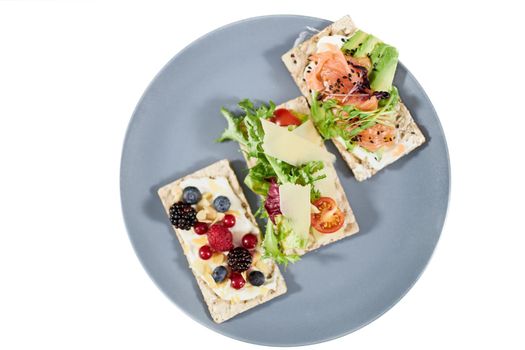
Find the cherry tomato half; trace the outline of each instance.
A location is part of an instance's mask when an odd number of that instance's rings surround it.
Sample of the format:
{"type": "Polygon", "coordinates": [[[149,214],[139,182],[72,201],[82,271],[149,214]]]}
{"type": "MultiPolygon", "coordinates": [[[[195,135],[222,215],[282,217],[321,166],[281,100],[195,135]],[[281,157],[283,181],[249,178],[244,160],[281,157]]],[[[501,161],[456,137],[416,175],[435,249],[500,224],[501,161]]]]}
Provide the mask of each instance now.
{"type": "Polygon", "coordinates": [[[336,203],[332,198],[326,197],[322,197],[318,199],[312,204],[319,210],[319,213],[311,213],[311,225],[318,231],[322,233],[331,233],[335,232],[341,228],[344,223],[345,217],[343,213],[338,207],[336,203]]]}
{"type": "Polygon", "coordinates": [[[273,122],[278,125],[283,126],[295,125],[298,126],[302,124],[301,120],[297,117],[290,111],[287,109],[283,108],[279,108],[274,111],[274,116],[269,121],[273,122]]]}

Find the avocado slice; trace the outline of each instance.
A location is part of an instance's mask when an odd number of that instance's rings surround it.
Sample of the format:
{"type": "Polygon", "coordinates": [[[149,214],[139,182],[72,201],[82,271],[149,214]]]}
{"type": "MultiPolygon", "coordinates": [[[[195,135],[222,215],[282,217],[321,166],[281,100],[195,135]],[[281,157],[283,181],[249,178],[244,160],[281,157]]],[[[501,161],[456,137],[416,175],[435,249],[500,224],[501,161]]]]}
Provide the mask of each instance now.
{"type": "Polygon", "coordinates": [[[377,44],[370,56],[373,68],[372,69],[369,76],[370,86],[374,91],[390,91],[397,66],[398,60],[398,52],[396,48],[389,45],[384,44],[377,44]]]}
{"type": "Polygon", "coordinates": [[[360,30],[358,30],[345,42],[341,48],[343,52],[348,53],[353,55],[366,38],[367,38],[368,34],[360,30]]]}
{"type": "Polygon", "coordinates": [[[389,45],[384,43],[380,43],[376,45],[370,54],[370,58],[373,65],[376,65],[381,59],[386,48],[390,46],[389,45]]]}
{"type": "Polygon", "coordinates": [[[366,38],[359,47],[358,47],[353,56],[356,57],[364,57],[370,55],[373,50],[377,44],[381,43],[381,42],[378,38],[373,35],[368,35],[366,38]]]}

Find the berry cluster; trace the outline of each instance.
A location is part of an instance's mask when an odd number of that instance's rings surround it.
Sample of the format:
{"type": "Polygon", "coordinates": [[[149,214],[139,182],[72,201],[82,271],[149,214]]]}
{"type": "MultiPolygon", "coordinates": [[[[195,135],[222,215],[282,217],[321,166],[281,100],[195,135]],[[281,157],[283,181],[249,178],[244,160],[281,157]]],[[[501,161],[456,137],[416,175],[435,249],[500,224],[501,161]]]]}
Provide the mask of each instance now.
{"type": "MultiPolygon", "coordinates": [[[[207,234],[208,244],[200,247],[198,252],[200,259],[207,260],[212,258],[213,254],[227,252],[227,266],[218,265],[212,272],[212,278],[217,284],[225,281],[229,276],[231,288],[238,289],[243,287],[246,283],[245,279],[241,273],[250,269],[253,261],[251,250],[257,246],[258,240],[257,236],[251,233],[245,234],[242,238],[241,242],[242,246],[234,247],[233,242],[233,236],[230,228],[234,227],[236,223],[236,217],[231,214],[225,214],[221,221],[211,225],[197,220],[197,214],[195,209],[192,205],[199,203],[203,197],[199,189],[193,186],[189,186],[183,189],[182,200],[175,203],[170,207],[169,213],[171,223],[177,228],[185,230],[193,229],[196,234],[201,235],[207,234]]],[[[225,213],[231,208],[231,202],[229,198],[225,196],[217,196],[212,203],[214,209],[220,213],[225,213]]],[[[248,281],[254,286],[260,286],[264,284],[265,278],[264,274],[259,271],[254,270],[248,273],[248,281]]]]}

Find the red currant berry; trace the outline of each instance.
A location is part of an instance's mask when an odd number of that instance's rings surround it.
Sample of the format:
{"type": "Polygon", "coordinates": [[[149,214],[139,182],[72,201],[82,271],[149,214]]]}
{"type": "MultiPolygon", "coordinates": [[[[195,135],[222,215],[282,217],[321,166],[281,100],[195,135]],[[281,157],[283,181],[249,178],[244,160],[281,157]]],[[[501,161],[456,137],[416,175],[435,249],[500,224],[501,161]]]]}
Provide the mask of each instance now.
{"type": "Polygon", "coordinates": [[[236,220],[235,216],[230,214],[226,214],[223,220],[223,225],[228,228],[230,228],[234,226],[236,222],[236,220]]]}
{"type": "Polygon", "coordinates": [[[201,259],[206,260],[210,259],[213,254],[213,252],[210,246],[206,245],[203,246],[199,248],[199,255],[201,259]]]}
{"type": "Polygon", "coordinates": [[[194,229],[195,233],[199,235],[206,234],[208,230],[208,224],[207,224],[203,222],[197,222],[196,224],[195,222],[194,229]]]}
{"type": "Polygon", "coordinates": [[[247,249],[253,249],[256,247],[258,240],[256,235],[251,233],[247,233],[249,234],[245,234],[242,238],[242,246],[247,249]]]}
{"type": "Polygon", "coordinates": [[[230,284],[232,288],[237,289],[241,289],[245,284],[245,280],[241,274],[240,273],[232,272],[231,271],[230,278],[230,284]]]}

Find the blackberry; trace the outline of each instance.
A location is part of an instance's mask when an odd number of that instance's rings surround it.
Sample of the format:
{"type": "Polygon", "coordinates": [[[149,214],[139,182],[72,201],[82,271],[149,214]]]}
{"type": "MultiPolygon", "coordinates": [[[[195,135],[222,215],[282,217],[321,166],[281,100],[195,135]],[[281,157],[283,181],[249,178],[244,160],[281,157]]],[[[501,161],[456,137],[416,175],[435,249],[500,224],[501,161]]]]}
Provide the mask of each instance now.
{"type": "Polygon", "coordinates": [[[169,211],[169,215],[171,224],[180,229],[187,230],[191,229],[197,221],[196,216],[196,212],[194,208],[189,204],[180,201],[175,203],[170,207],[169,211]]]}
{"type": "Polygon", "coordinates": [[[228,264],[231,269],[235,272],[242,272],[248,270],[251,265],[252,261],[252,256],[250,252],[246,248],[242,247],[237,247],[229,251],[228,258],[228,264]]]}

